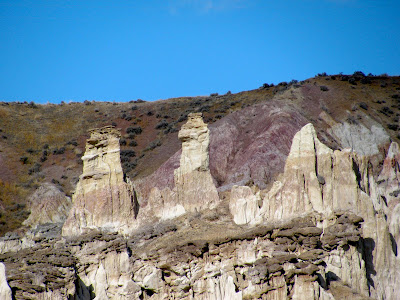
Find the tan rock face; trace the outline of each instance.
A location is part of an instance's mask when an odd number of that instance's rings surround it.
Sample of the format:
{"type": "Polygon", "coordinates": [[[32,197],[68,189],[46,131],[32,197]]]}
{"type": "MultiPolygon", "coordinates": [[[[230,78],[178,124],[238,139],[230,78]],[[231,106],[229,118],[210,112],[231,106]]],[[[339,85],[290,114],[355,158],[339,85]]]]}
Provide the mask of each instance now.
{"type": "Polygon", "coordinates": [[[133,188],[129,181],[125,181],[120,160],[119,131],[110,127],[105,127],[91,131],[91,135],[86,144],[86,151],[82,158],[83,162],[83,173],[80,177],[73,199],[73,207],[70,212],[69,216],[63,227],[63,235],[72,235],[79,234],[90,228],[107,228],[123,232],[129,230],[129,224],[133,223],[137,212],[137,206],[135,202],[133,188]]]}
{"type": "Polygon", "coordinates": [[[180,167],[174,172],[176,173],[184,174],[192,172],[196,170],[199,171],[205,171],[209,170],[209,130],[207,124],[204,123],[201,113],[189,113],[187,123],[182,126],[178,136],[182,143],[182,152],[180,160],[180,167]]]}
{"type": "Polygon", "coordinates": [[[218,193],[213,181],[209,168],[209,131],[207,126],[203,121],[201,112],[189,114],[187,123],[183,125],[178,135],[179,138],[182,142],[182,152],[180,162],[180,167],[174,171],[176,194],[178,198],[178,202],[188,211],[200,210],[211,206],[219,200],[218,193]]]}
{"type": "Polygon", "coordinates": [[[207,125],[203,121],[201,112],[189,114],[187,123],[183,125],[178,136],[182,142],[182,152],[180,161],[180,165],[174,172],[174,189],[167,188],[160,190],[156,187],[151,190],[145,212],[139,218],[144,221],[149,220],[149,216],[155,216],[161,219],[170,219],[188,212],[197,211],[215,207],[219,200],[219,196],[209,169],[209,131],[207,125]]]}
{"type": "Polygon", "coordinates": [[[7,300],[12,300],[12,295],[11,290],[7,282],[6,278],[5,267],[3,263],[0,263],[0,299],[7,300]]]}
{"type": "Polygon", "coordinates": [[[346,228],[340,225],[342,221],[331,215],[341,211],[351,212],[364,220],[362,225],[363,239],[358,245],[333,251],[324,259],[326,266],[324,272],[333,274],[345,284],[362,295],[382,299],[394,299],[396,290],[400,289],[400,261],[397,248],[399,242],[400,222],[400,189],[399,152],[397,143],[392,143],[389,149],[377,182],[374,176],[373,164],[369,160],[371,156],[360,156],[349,149],[333,151],[319,141],[313,126],[308,123],[294,137],[290,153],[286,162],[284,174],[263,197],[263,203],[258,216],[253,213],[254,209],[251,205],[255,196],[254,194],[241,195],[244,191],[232,188],[231,199],[242,199],[241,211],[231,205],[231,212],[236,223],[240,224],[239,216],[253,215],[252,223],[288,220],[306,213],[318,212],[322,216],[317,225],[324,229],[324,240],[329,244],[331,234],[351,237],[352,233],[346,233],[346,228]],[[340,224],[332,227],[333,221],[340,224]]]}
{"type": "Polygon", "coordinates": [[[68,215],[70,209],[72,205],[71,199],[68,197],[54,185],[50,183],[44,183],[30,196],[29,201],[29,205],[31,213],[28,218],[22,223],[27,226],[34,227],[40,224],[64,222],[68,215]]]}

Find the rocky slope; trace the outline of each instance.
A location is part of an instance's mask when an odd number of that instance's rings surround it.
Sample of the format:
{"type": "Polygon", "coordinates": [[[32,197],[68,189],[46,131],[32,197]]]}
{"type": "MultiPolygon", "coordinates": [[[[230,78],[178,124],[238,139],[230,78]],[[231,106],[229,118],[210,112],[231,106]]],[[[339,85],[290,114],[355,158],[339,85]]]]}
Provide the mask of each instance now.
{"type": "MultiPolygon", "coordinates": [[[[120,104],[106,105],[89,102],[82,111],[90,124],[90,110],[96,105],[99,111],[108,106],[109,114],[125,111],[124,121],[117,121],[121,131],[108,127],[89,132],[83,157],[83,175],[76,177],[85,136],[73,136],[82,129],[71,129],[64,150],[49,145],[39,152],[34,149],[21,159],[18,168],[4,168],[5,161],[12,166],[10,149],[20,143],[19,139],[5,135],[0,145],[1,178],[26,182],[21,172],[27,166],[34,168],[35,156],[42,160],[38,170],[32,170],[30,186],[1,185],[2,209],[6,214],[15,203],[17,213],[29,209],[31,213],[23,228],[0,239],[0,296],[7,299],[148,299],[395,299],[400,280],[400,263],[397,246],[400,241],[400,157],[397,132],[400,113],[398,101],[399,78],[371,77],[355,74],[351,77],[323,76],[303,82],[264,88],[240,94],[197,98],[198,106],[190,108],[186,99],[154,103],[131,103],[134,121],[120,104]],[[203,119],[213,122],[208,127],[199,113],[189,114],[189,110],[203,112],[203,119]],[[25,194],[29,194],[29,206],[23,207],[25,194]],[[126,144],[130,140],[136,142],[135,151],[126,144]],[[177,135],[175,126],[186,121],[177,135]],[[74,189],[71,202],[67,187],[74,189]],[[45,182],[49,175],[53,183],[45,182]]],[[[1,111],[3,124],[14,106],[3,105],[1,111]]],[[[28,107],[36,112],[36,119],[42,122],[41,107],[28,107]]],[[[50,109],[73,109],[73,105],[64,105],[50,109]]]]}

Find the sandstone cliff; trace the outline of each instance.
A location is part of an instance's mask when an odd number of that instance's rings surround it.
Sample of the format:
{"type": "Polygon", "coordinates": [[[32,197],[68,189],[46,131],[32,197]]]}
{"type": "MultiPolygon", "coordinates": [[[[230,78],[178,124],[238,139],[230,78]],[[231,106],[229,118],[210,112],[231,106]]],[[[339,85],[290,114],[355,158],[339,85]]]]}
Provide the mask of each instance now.
{"type": "Polygon", "coordinates": [[[120,133],[115,129],[111,127],[106,127],[98,129],[92,130],[90,137],[87,141],[85,154],[82,158],[83,162],[83,173],[80,177],[75,193],[72,198],[73,206],[65,223],[63,229],[63,235],[78,235],[89,229],[93,229],[100,228],[112,230],[117,230],[121,232],[128,231],[136,216],[138,209],[134,196],[134,192],[131,184],[124,177],[121,165],[120,156],[120,147],[119,143],[120,133]]]}

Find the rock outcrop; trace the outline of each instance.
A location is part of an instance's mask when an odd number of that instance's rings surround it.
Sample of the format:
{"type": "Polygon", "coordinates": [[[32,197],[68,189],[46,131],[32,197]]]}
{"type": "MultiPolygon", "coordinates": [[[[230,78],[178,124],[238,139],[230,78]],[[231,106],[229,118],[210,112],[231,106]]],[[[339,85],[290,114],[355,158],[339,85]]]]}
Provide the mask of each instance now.
{"type": "Polygon", "coordinates": [[[28,198],[29,202],[30,215],[27,220],[23,221],[23,225],[32,227],[36,227],[37,225],[49,223],[59,223],[65,221],[72,205],[71,199],[65,195],[62,191],[53,184],[49,183],[44,183],[28,198]]]}
{"type": "Polygon", "coordinates": [[[11,290],[7,282],[6,278],[5,267],[3,263],[0,263],[0,299],[5,300],[12,300],[12,295],[11,290]]]}
{"type": "Polygon", "coordinates": [[[348,149],[334,151],[320,141],[313,126],[308,124],[295,134],[283,172],[271,187],[263,190],[250,183],[246,186],[233,185],[228,198],[223,191],[220,200],[209,169],[209,131],[199,114],[192,114],[178,135],[182,141],[181,165],[175,171],[174,188],[153,188],[146,206],[141,207],[137,219],[132,186],[124,181],[119,159],[118,133],[109,128],[94,132],[88,143],[84,158],[84,172],[80,179],[69,218],[63,228],[64,238],[54,234],[58,226],[40,225],[31,232],[30,245],[22,243],[18,236],[9,238],[15,245],[0,254],[0,260],[7,267],[7,281],[15,299],[119,299],[202,299],[207,300],[238,299],[295,299],[299,300],[366,299],[396,299],[396,291],[400,289],[400,260],[397,251],[400,234],[400,189],[400,154],[398,144],[392,142],[378,176],[367,156],[362,156],[348,149]],[[115,201],[121,205],[129,205],[117,208],[115,201]]]}
{"type": "Polygon", "coordinates": [[[189,113],[187,123],[183,125],[178,135],[179,138],[182,142],[182,150],[179,168],[174,171],[176,194],[178,198],[178,203],[182,204],[186,211],[192,211],[201,210],[207,208],[211,208],[219,201],[218,193],[214,184],[209,168],[209,130],[207,126],[203,121],[201,113],[189,113]]]}
{"type": "MultiPolygon", "coordinates": [[[[270,190],[264,192],[263,203],[259,210],[259,215],[255,217],[253,206],[248,212],[244,211],[232,210],[234,219],[241,215],[249,214],[254,216],[255,223],[280,221],[287,220],[306,214],[316,212],[321,215],[320,226],[324,231],[325,239],[333,220],[331,215],[342,211],[350,212],[364,220],[362,227],[363,239],[361,245],[349,245],[348,250],[332,251],[325,261],[327,266],[326,271],[331,273],[362,295],[382,299],[394,299],[395,291],[399,289],[400,267],[400,261],[397,255],[397,247],[399,232],[398,220],[400,216],[396,208],[399,202],[399,164],[398,145],[394,142],[390,147],[382,170],[377,182],[374,177],[372,164],[368,160],[369,156],[360,156],[349,149],[333,151],[320,142],[312,125],[308,124],[301,129],[294,137],[290,153],[286,162],[284,174],[274,184],[270,190]],[[350,258],[349,253],[353,253],[350,258]]],[[[249,194],[241,200],[249,205],[254,202],[255,195],[249,194]]],[[[341,232],[345,235],[343,226],[335,226],[334,231],[341,232]]],[[[237,191],[233,189],[231,199],[237,198],[237,191]]]]}
{"type": "Polygon", "coordinates": [[[235,223],[239,225],[248,224],[256,224],[261,222],[260,215],[260,207],[262,203],[260,192],[254,194],[251,188],[247,186],[238,186],[234,185],[231,190],[229,206],[231,214],[233,215],[233,219],[235,223]]]}
{"type": "Polygon", "coordinates": [[[129,226],[133,223],[137,215],[138,209],[132,185],[124,176],[120,159],[119,131],[111,127],[103,127],[103,128],[91,130],[91,137],[87,140],[85,153],[82,158],[83,162],[83,173],[80,177],[75,193],[72,198],[73,206],[65,223],[62,231],[64,236],[74,235],[78,235],[89,229],[94,229],[101,228],[114,231],[126,232],[130,230],[129,226]]]}
{"type": "MultiPolygon", "coordinates": [[[[309,296],[314,294],[316,299],[368,299],[354,288],[351,278],[336,279],[331,272],[341,269],[331,254],[336,253],[346,257],[346,263],[361,274],[365,270],[361,253],[345,250],[353,243],[358,243],[361,237],[360,224],[362,220],[357,216],[347,213],[331,216],[335,219],[325,231],[315,225],[322,217],[318,214],[312,214],[278,224],[266,224],[255,227],[239,227],[231,222],[227,213],[222,210],[213,216],[207,212],[191,214],[189,219],[182,218],[142,228],[129,237],[113,234],[94,232],[61,240],[55,239],[37,243],[34,247],[17,252],[0,255],[0,260],[6,264],[8,270],[7,279],[14,292],[15,299],[66,299],[70,297],[77,300],[96,299],[202,299],[207,300],[234,299],[285,299],[289,297],[296,299],[314,299],[309,296]],[[339,226],[344,231],[338,232],[339,226]]],[[[360,278],[361,285],[366,283],[360,278]]]]}
{"type": "Polygon", "coordinates": [[[201,112],[189,114],[187,123],[183,125],[178,135],[179,138],[182,142],[182,149],[180,163],[178,168],[174,170],[174,188],[165,187],[161,190],[157,187],[152,188],[145,211],[139,218],[142,220],[148,220],[149,215],[155,216],[162,220],[169,219],[179,216],[187,212],[199,211],[205,209],[211,209],[215,207],[219,201],[219,196],[209,169],[209,130],[207,126],[203,121],[201,112]]]}

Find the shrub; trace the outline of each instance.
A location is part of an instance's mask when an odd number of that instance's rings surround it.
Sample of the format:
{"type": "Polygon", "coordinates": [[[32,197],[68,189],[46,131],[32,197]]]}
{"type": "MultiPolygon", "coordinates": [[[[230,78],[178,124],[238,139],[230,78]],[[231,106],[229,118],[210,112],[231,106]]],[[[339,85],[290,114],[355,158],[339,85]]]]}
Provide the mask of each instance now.
{"type": "Polygon", "coordinates": [[[163,129],[168,128],[166,127],[170,124],[164,119],[158,123],[155,127],[155,129],[163,129]]]}
{"type": "Polygon", "coordinates": [[[129,146],[136,147],[138,145],[136,141],[132,140],[131,142],[130,140],[129,146]]]}
{"type": "Polygon", "coordinates": [[[20,156],[20,160],[23,164],[27,164],[28,162],[28,157],[24,156],[22,156],[21,158],[20,156]]]}
{"type": "Polygon", "coordinates": [[[124,173],[128,173],[134,169],[137,165],[137,164],[136,160],[135,162],[124,162],[122,165],[124,173]]]}
{"type": "Polygon", "coordinates": [[[132,133],[138,135],[142,133],[142,128],[139,126],[136,126],[132,127],[128,127],[126,130],[126,131],[128,134],[132,133]]]}
{"type": "Polygon", "coordinates": [[[361,71],[355,71],[353,74],[353,76],[358,76],[365,77],[365,74],[361,71]]]}
{"type": "Polygon", "coordinates": [[[350,77],[348,80],[349,83],[353,85],[357,85],[356,80],[354,77],[350,77]]]}
{"type": "Polygon", "coordinates": [[[360,108],[365,109],[363,110],[368,110],[368,105],[364,102],[360,102],[359,104],[360,108]]]}
{"type": "Polygon", "coordinates": [[[40,171],[41,165],[37,163],[35,163],[33,167],[28,170],[28,174],[31,175],[35,173],[41,172],[40,171]]]}
{"type": "Polygon", "coordinates": [[[65,152],[65,147],[60,147],[62,148],[55,148],[53,151],[53,155],[57,155],[64,154],[65,152]]]}
{"type": "Polygon", "coordinates": [[[31,148],[28,148],[26,151],[27,153],[32,154],[36,151],[35,150],[31,148]]]}
{"type": "Polygon", "coordinates": [[[388,124],[388,129],[396,131],[399,129],[399,125],[397,124],[388,124]]]}
{"type": "Polygon", "coordinates": [[[151,116],[155,114],[151,111],[148,111],[147,114],[149,116],[151,116]]]}
{"type": "Polygon", "coordinates": [[[121,150],[120,155],[124,157],[132,157],[136,156],[136,154],[134,150],[121,150]]]}
{"type": "Polygon", "coordinates": [[[187,114],[181,114],[177,121],[178,122],[186,121],[187,119],[187,114]]]}
{"type": "Polygon", "coordinates": [[[173,124],[169,124],[167,128],[163,131],[165,135],[166,134],[171,133],[178,131],[179,130],[174,127],[173,128],[173,124]]]}
{"type": "Polygon", "coordinates": [[[78,145],[77,141],[73,140],[68,142],[67,141],[67,145],[72,145],[76,147],[77,145],[78,147],[78,145]]]}
{"type": "Polygon", "coordinates": [[[200,112],[209,112],[210,110],[210,106],[209,105],[205,105],[199,108],[201,109],[197,110],[200,112]]]}
{"type": "Polygon", "coordinates": [[[126,146],[127,145],[127,141],[124,139],[120,139],[120,145],[122,146],[126,146]]]}
{"type": "Polygon", "coordinates": [[[215,97],[218,96],[218,93],[211,93],[210,95],[211,97],[215,97]]]}
{"type": "Polygon", "coordinates": [[[392,110],[388,107],[386,106],[384,107],[380,110],[378,111],[387,116],[394,114],[392,113],[394,113],[393,110],[392,110]]]}
{"type": "Polygon", "coordinates": [[[323,91],[329,91],[329,88],[325,86],[320,86],[320,90],[323,91]]]}
{"type": "Polygon", "coordinates": [[[372,83],[371,79],[370,79],[367,77],[363,78],[362,78],[360,82],[363,84],[371,84],[372,83]]]}
{"type": "Polygon", "coordinates": [[[37,106],[32,100],[28,105],[29,108],[37,108],[37,106]]]}
{"type": "Polygon", "coordinates": [[[153,141],[149,143],[149,144],[145,149],[144,151],[147,151],[155,149],[157,147],[161,146],[162,143],[161,142],[159,139],[157,139],[153,141]]]}
{"type": "Polygon", "coordinates": [[[112,122],[111,124],[113,127],[117,127],[117,123],[116,122],[112,122]]]}
{"type": "Polygon", "coordinates": [[[134,104],[131,108],[132,111],[137,110],[137,106],[135,105],[134,104]]]}

